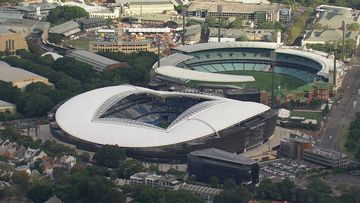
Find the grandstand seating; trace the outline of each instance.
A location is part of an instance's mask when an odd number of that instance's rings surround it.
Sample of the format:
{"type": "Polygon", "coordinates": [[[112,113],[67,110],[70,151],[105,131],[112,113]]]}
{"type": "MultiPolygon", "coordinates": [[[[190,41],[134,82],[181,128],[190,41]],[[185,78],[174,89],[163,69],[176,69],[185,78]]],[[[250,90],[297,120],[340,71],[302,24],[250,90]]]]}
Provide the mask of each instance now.
{"type": "Polygon", "coordinates": [[[166,126],[170,125],[178,116],[191,107],[206,100],[198,98],[184,97],[175,97],[177,98],[169,97],[164,98],[162,97],[158,97],[154,95],[141,94],[139,95],[131,95],[117,102],[113,105],[100,116],[100,118],[114,118],[129,119],[138,121],[153,125],[157,125],[166,126]]]}

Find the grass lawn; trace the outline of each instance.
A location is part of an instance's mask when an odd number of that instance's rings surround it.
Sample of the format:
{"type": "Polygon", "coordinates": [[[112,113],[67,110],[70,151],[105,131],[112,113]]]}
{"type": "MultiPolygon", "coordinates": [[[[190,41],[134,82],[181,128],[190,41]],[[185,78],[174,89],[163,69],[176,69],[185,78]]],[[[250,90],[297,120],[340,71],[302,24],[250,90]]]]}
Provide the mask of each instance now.
{"type": "Polygon", "coordinates": [[[323,118],[322,112],[310,112],[298,111],[294,110],[296,111],[292,111],[290,116],[305,117],[307,119],[317,119],[315,120],[321,121],[323,118]]]}
{"type": "Polygon", "coordinates": [[[80,38],[78,39],[69,41],[69,43],[72,47],[76,48],[80,48],[87,49],[89,48],[89,40],[86,38],[80,38]]]}
{"type": "MultiPolygon", "coordinates": [[[[271,90],[271,83],[272,78],[271,73],[267,72],[253,71],[228,71],[226,72],[218,72],[220,73],[236,75],[247,75],[252,76],[255,78],[255,82],[239,83],[226,83],[226,84],[239,86],[242,87],[254,87],[258,89],[263,90],[270,92],[271,90]]],[[[274,79],[274,83],[275,89],[279,89],[277,88],[292,90],[296,89],[306,84],[302,81],[296,78],[290,76],[279,74],[275,74],[274,79]]],[[[192,86],[194,85],[194,86],[199,83],[205,83],[207,82],[191,81],[188,84],[192,86]]],[[[220,83],[223,84],[225,83],[220,83]]]]}

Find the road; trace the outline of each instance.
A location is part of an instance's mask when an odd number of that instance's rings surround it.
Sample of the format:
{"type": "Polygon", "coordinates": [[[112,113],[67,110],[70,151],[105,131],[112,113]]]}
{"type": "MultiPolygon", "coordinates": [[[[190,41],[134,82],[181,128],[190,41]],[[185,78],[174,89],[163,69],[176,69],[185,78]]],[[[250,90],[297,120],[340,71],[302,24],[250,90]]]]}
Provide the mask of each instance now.
{"type": "Polygon", "coordinates": [[[360,110],[359,104],[360,100],[360,95],[358,95],[358,90],[360,87],[360,55],[353,59],[353,65],[348,71],[345,76],[343,84],[340,90],[344,92],[342,92],[342,97],[339,104],[333,105],[333,107],[328,115],[320,140],[320,145],[328,149],[332,149],[340,152],[339,146],[337,144],[337,139],[339,139],[339,132],[342,126],[347,125],[354,119],[355,112],[360,110]],[[354,106],[354,103],[358,103],[354,106]]]}

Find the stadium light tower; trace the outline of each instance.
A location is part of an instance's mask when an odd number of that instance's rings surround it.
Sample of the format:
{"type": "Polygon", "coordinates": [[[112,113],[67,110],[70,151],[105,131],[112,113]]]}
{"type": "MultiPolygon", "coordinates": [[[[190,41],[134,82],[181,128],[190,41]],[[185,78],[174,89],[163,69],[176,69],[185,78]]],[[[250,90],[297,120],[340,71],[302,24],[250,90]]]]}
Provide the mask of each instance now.
{"type": "Polygon", "coordinates": [[[276,53],[275,51],[271,51],[270,54],[271,65],[272,75],[272,80],[271,95],[271,108],[274,109],[275,96],[274,93],[274,80],[275,70],[274,72],[276,57],[276,53]]]}
{"type": "Polygon", "coordinates": [[[342,37],[342,51],[341,60],[344,61],[345,59],[345,40],[346,24],[344,20],[342,22],[342,32],[343,30],[342,37]]]}
{"type": "Polygon", "coordinates": [[[218,19],[218,41],[219,43],[221,39],[220,35],[220,31],[221,17],[222,9],[222,5],[217,5],[217,9],[218,19]]]}
{"type": "Polygon", "coordinates": [[[158,56],[158,67],[160,67],[160,45],[161,47],[160,43],[161,41],[160,37],[161,39],[160,34],[158,34],[157,37],[157,47],[158,51],[157,49],[158,54],[157,52],[158,56]]]}
{"type": "Polygon", "coordinates": [[[335,39],[334,44],[334,48],[333,46],[334,50],[334,60],[333,75],[333,84],[336,88],[336,58],[337,44],[338,43],[335,39]]]}
{"type": "Polygon", "coordinates": [[[183,26],[182,33],[182,45],[185,45],[185,38],[186,28],[185,30],[186,22],[186,7],[183,7],[182,10],[183,26]]]}

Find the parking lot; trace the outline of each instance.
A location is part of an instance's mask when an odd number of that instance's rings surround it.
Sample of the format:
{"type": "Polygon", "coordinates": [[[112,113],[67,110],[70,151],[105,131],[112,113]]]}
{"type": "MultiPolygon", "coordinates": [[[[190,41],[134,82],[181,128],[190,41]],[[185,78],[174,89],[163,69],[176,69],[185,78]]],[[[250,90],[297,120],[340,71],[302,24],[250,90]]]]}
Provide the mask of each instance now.
{"type": "Polygon", "coordinates": [[[316,168],[320,168],[319,166],[302,161],[298,160],[284,159],[278,159],[273,161],[263,162],[260,166],[260,171],[262,178],[269,178],[274,180],[275,181],[280,181],[286,178],[293,179],[301,179],[307,175],[310,170],[316,168]]]}

